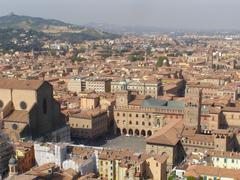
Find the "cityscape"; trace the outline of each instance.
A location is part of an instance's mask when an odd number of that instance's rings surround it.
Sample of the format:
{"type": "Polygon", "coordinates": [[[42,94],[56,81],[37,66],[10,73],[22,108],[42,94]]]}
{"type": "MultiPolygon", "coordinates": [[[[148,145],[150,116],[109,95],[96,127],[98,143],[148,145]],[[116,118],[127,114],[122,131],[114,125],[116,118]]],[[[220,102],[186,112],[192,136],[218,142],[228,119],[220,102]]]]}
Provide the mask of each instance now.
{"type": "Polygon", "coordinates": [[[113,2],[108,0],[89,0],[89,2],[68,0],[74,6],[79,5],[79,12],[73,12],[76,7],[69,8],[69,3],[59,1],[54,10],[53,3],[46,0],[35,2],[24,0],[20,3],[15,0],[6,1],[0,3],[0,180],[136,180],[240,180],[240,27],[235,20],[240,16],[235,10],[240,3],[232,0],[226,1],[219,0],[219,4],[210,4],[204,11],[207,0],[192,2],[188,0],[166,2],[162,0],[156,1],[133,0],[132,2],[125,0],[113,2]],[[163,19],[161,12],[153,12],[158,4],[166,7],[162,13],[169,12],[163,19]],[[216,16],[214,6],[228,14],[216,16]],[[194,8],[186,15],[183,7],[194,8]],[[184,12],[181,16],[174,3],[184,12]],[[219,22],[210,20],[219,16],[219,22]],[[125,14],[119,15],[122,10],[125,14]],[[226,9],[231,5],[232,9],[226,9]],[[167,8],[171,6],[173,11],[167,8]]]}

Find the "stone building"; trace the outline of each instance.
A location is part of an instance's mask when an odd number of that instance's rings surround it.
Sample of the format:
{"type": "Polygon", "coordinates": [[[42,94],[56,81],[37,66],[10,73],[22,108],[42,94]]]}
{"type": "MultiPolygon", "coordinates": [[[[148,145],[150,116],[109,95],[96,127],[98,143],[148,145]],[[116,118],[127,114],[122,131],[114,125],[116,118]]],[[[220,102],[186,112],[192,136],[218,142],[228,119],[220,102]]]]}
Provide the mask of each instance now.
{"type": "Polygon", "coordinates": [[[65,116],[61,113],[59,104],[53,97],[53,89],[52,85],[45,81],[35,80],[28,80],[6,79],[0,79],[0,118],[3,123],[3,131],[10,136],[12,140],[16,141],[20,139],[35,139],[43,137],[52,136],[51,138],[55,139],[59,142],[63,137],[61,136],[66,134],[62,132],[69,129],[68,128],[65,123],[65,116]],[[61,128],[61,134],[57,132],[61,128]]]}
{"type": "Polygon", "coordinates": [[[109,118],[106,110],[97,109],[93,109],[91,110],[81,111],[80,113],[71,115],[69,118],[69,124],[71,128],[71,136],[75,138],[88,138],[92,139],[105,134],[108,130],[108,125],[109,121],[108,118],[109,118]]]}
{"type": "Polygon", "coordinates": [[[163,180],[167,179],[166,168],[166,164],[167,156],[166,154],[160,155],[152,155],[144,153],[136,153],[126,150],[120,150],[116,151],[108,150],[103,150],[98,152],[98,164],[99,174],[101,178],[105,178],[111,180],[129,180],[136,179],[134,180],[149,179],[154,179],[163,180]]]}
{"type": "Polygon", "coordinates": [[[111,90],[111,79],[94,78],[93,78],[89,78],[85,80],[86,84],[86,90],[94,90],[96,92],[110,92],[111,90]]]}
{"type": "Polygon", "coordinates": [[[189,126],[193,126],[197,125],[200,117],[201,119],[200,124],[204,129],[213,130],[218,128],[220,123],[220,111],[213,107],[205,107],[196,104],[196,101],[201,101],[197,97],[195,98],[186,97],[185,100],[170,100],[168,101],[139,95],[135,96],[128,91],[121,91],[116,94],[116,104],[114,110],[114,125],[115,133],[121,134],[125,134],[137,136],[150,136],[156,132],[162,127],[173,121],[180,120],[184,120],[184,113],[189,126]],[[189,121],[196,121],[194,125],[189,121]],[[197,106],[197,107],[193,104],[195,103],[197,106]]]}
{"type": "Polygon", "coordinates": [[[127,80],[122,80],[124,81],[112,81],[111,84],[111,92],[115,93],[121,91],[125,90],[134,91],[141,95],[146,95],[154,97],[161,95],[162,88],[161,83],[162,82],[157,80],[155,81],[145,81],[141,80],[137,81],[131,80],[125,81],[127,80]]]}
{"type": "Polygon", "coordinates": [[[200,117],[201,109],[201,101],[202,96],[201,93],[201,89],[195,88],[187,88],[185,92],[185,96],[184,103],[185,101],[184,112],[184,123],[187,127],[196,128],[198,132],[200,131],[200,127],[201,125],[200,121],[201,115],[200,117]]]}

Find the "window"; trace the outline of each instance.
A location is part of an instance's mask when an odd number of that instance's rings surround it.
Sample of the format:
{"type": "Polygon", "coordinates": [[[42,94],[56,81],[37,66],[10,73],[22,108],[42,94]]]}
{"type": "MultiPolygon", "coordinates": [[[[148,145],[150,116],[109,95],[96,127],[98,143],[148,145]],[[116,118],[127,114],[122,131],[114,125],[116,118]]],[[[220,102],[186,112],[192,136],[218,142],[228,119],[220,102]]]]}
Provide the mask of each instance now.
{"type": "Polygon", "coordinates": [[[12,124],[12,129],[16,130],[18,128],[17,124],[12,124]]]}
{"type": "Polygon", "coordinates": [[[234,159],[232,159],[232,163],[234,163],[234,159]]]}
{"type": "Polygon", "coordinates": [[[142,122],[143,127],[145,124],[145,122],[142,122]]]}
{"type": "Polygon", "coordinates": [[[136,117],[138,117],[138,114],[136,114],[136,117]]]}
{"type": "Polygon", "coordinates": [[[156,163],[156,167],[158,167],[158,163],[156,163]]]}
{"type": "Polygon", "coordinates": [[[151,122],[149,122],[148,125],[151,126],[151,122]]]}
{"type": "Polygon", "coordinates": [[[119,113],[117,113],[117,116],[119,116],[119,113]]]}
{"type": "Polygon", "coordinates": [[[129,117],[132,117],[131,113],[130,115],[129,113],[129,117]]]}
{"type": "Polygon", "coordinates": [[[0,108],[3,108],[4,104],[2,100],[0,100],[0,108]]]}
{"type": "Polygon", "coordinates": [[[143,113],[142,118],[144,118],[145,117],[143,113]]]}
{"type": "Polygon", "coordinates": [[[23,110],[27,109],[27,105],[26,102],[22,101],[20,103],[21,110],[22,108],[23,110]]]}
{"type": "Polygon", "coordinates": [[[224,159],[224,163],[227,163],[227,159],[225,157],[224,159]]]}
{"type": "Polygon", "coordinates": [[[45,114],[47,114],[47,100],[44,98],[42,106],[43,112],[45,114]]]}
{"type": "Polygon", "coordinates": [[[138,121],[136,121],[136,125],[138,125],[138,121]]]}
{"type": "Polygon", "coordinates": [[[125,117],[125,113],[123,113],[123,117],[125,117]]]}
{"type": "Polygon", "coordinates": [[[129,121],[130,126],[132,123],[132,121],[129,121]]]}

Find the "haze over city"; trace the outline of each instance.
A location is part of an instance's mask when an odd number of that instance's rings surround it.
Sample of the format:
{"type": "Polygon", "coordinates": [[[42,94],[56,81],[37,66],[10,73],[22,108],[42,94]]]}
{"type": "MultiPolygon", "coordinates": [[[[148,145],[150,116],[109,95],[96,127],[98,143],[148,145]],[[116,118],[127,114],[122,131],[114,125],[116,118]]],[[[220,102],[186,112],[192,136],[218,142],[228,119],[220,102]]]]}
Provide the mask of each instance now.
{"type": "Polygon", "coordinates": [[[240,30],[240,26],[239,21],[240,13],[239,9],[240,5],[240,1],[236,0],[158,0],[79,0],[68,0],[64,1],[56,0],[43,0],[39,1],[27,0],[0,0],[0,14],[1,16],[9,14],[11,12],[21,15],[25,15],[56,19],[57,19],[76,24],[101,23],[130,26],[150,26],[163,28],[182,29],[207,30],[240,30]]]}
{"type": "Polygon", "coordinates": [[[240,45],[239,0],[83,0],[0,0],[0,180],[34,180],[38,179],[55,180],[228,180],[240,180],[240,45]]]}

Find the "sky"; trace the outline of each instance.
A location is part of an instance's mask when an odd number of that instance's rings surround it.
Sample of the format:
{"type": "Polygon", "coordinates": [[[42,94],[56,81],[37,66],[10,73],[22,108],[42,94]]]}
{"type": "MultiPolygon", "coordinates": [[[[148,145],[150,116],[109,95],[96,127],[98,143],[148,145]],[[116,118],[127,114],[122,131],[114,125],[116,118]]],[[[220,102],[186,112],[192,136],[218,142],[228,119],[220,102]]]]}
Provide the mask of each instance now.
{"type": "Polygon", "coordinates": [[[12,12],[19,15],[26,15],[61,20],[63,21],[80,25],[91,23],[104,23],[117,25],[134,26],[150,26],[163,28],[186,29],[213,30],[222,29],[226,30],[231,29],[236,30],[240,30],[240,0],[0,0],[0,16],[6,15],[12,12]]]}

